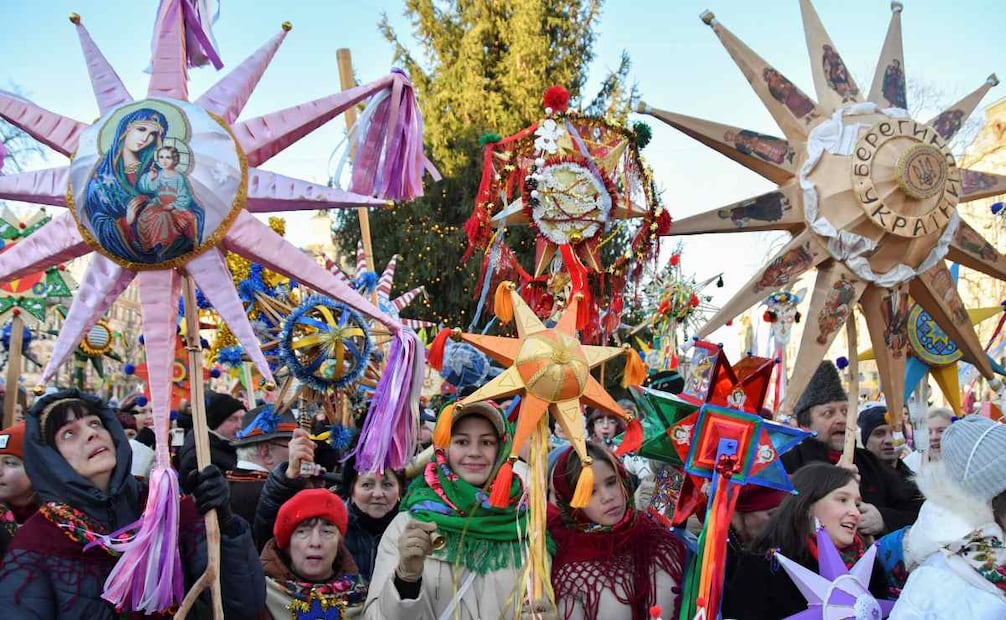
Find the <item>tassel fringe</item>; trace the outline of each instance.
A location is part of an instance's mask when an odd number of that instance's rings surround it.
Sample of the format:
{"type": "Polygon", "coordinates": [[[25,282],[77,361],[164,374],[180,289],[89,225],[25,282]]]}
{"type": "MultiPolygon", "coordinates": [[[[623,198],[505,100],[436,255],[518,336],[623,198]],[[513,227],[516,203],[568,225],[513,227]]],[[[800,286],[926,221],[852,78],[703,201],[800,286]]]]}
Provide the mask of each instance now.
{"type": "Polygon", "coordinates": [[[430,346],[427,358],[428,365],[439,371],[442,370],[447,339],[451,336],[452,330],[445,328],[439,331],[430,346]]]}
{"type": "Polygon", "coordinates": [[[505,281],[499,284],[494,295],[494,313],[503,325],[511,322],[513,318],[513,302],[511,296],[511,292],[513,285],[511,282],[505,281]]]}
{"type": "Polygon", "coordinates": [[[450,442],[451,436],[451,429],[453,421],[453,416],[455,407],[455,403],[449,403],[441,412],[437,420],[434,430],[433,437],[433,441],[436,446],[442,448],[446,448],[450,442]]]}
{"type": "Polygon", "coordinates": [[[637,451],[641,446],[643,438],[643,433],[641,423],[638,418],[632,418],[628,424],[621,443],[616,450],[616,455],[620,457],[628,453],[637,451]]]}
{"type": "Polygon", "coordinates": [[[583,462],[579,478],[571,501],[570,506],[574,508],[585,508],[589,503],[592,496],[594,483],[594,476],[592,468],[592,459],[588,456],[583,462]]]}
{"type": "Polygon", "coordinates": [[[627,345],[625,348],[625,365],[623,375],[622,387],[628,388],[633,385],[641,385],[647,376],[647,369],[645,365],[637,352],[627,345]]]}
{"type": "Polygon", "coordinates": [[[145,614],[166,613],[182,601],[184,594],[184,584],[178,545],[179,513],[179,489],[177,475],[172,469],[158,466],[151,472],[148,499],[143,513],[138,521],[103,539],[101,545],[123,553],[105,581],[102,597],[119,609],[141,612],[145,614]],[[139,527],[136,532],[127,542],[114,543],[110,540],[123,531],[139,527]]]}
{"type": "Polygon", "coordinates": [[[512,485],[513,473],[513,465],[517,458],[515,455],[510,455],[500,468],[495,479],[492,484],[489,500],[491,506],[498,508],[505,508],[509,503],[510,493],[512,485]]]}

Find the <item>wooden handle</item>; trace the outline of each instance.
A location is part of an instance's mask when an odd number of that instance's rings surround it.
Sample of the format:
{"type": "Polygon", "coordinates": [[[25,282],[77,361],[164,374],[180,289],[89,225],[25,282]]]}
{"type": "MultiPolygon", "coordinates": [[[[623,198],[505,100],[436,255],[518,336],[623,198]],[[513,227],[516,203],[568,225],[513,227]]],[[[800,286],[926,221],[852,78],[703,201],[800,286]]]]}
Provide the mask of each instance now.
{"type": "Polygon", "coordinates": [[[12,319],[6,374],[6,385],[3,404],[3,422],[1,428],[6,428],[14,424],[19,389],[18,383],[21,367],[24,323],[20,314],[15,314],[12,319]]]}
{"type": "MultiPolygon", "coordinates": [[[[198,307],[195,300],[195,285],[189,276],[184,276],[183,281],[183,297],[186,325],[186,342],[191,390],[191,410],[197,462],[197,469],[201,470],[211,464],[211,457],[205,408],[202,360],[198,320],[198,307]]],[[[210,510],[204,517],[207,547],[207,563],[205,571],[190,589],[174,617],[177,620],[184,620],[199,595],[208,588],[211,593],[214,620],[223,620],[222,594],[219,576],[220,570],[220,531],[216,510],[210,510]]]]}
{"type": "Polygon", "coordinates": [[[846,323],[848,340],[848,354],[850,379],[849,384],[849,400],[843,449],[841,461],[846,464],[852,464],[856,445],[856,437],[858,426],[859,383],[858,362],[858,345],[855,311],[852,311],[846,323]]]}

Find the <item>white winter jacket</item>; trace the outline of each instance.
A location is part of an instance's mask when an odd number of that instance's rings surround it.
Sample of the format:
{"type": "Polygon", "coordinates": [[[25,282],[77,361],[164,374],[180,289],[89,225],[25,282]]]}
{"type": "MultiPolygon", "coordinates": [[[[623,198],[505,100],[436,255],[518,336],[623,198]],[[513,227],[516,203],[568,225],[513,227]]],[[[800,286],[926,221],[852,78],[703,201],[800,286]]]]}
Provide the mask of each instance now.
{"type": "Polygon", "coordinates": [[[962,539],[974,530],[994,521],[990,504],[961,490],[946,474],[942,462],[932,462],[923,467],[917,479],[917,484],[926,497],[918,518],[905,539],[905,560],[910,576],[890,616],[890,620],[1006,620],[1006,595],[980,575],[961,558],[950,553],[945,547],[962,539]]]}

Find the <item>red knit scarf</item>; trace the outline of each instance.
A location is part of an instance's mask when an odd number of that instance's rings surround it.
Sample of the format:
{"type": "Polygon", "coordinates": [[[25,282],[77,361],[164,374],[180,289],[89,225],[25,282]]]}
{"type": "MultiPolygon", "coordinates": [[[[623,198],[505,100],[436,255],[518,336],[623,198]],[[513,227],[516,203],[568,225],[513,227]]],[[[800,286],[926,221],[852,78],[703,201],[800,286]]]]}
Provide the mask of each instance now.
{"type": "MultiPolygon", "coordinates": [[[[559,457],[553,476],[559,512],[551,516],[548,527],[558,549],[552,565],[552,580],[557,601],[568,599],[579,599],[588,619],[597,619],[601,593],[607,590],[620,602],[630,607],[633,620],[649,620],[649,607],[656,603],[656,573],[661,570],[670,575],[677,585],[681,583],[685,553],[683,544],[668,530],[648,515],[635,510],[626,472],[614,456],[610,459],[625,488],[628,501],[626,513],[618,523],[609,527],[592,524],[580,509],[572,509],[569,504],[574,490],[565,482],[569,453],[559,457]]],[[[567,606],[567,619],[573,607],[567,606]]]]}
{"type": "MultiPolygon", "coordinates": [[[[857,533],[852,544],[843,549],[838,550],[840,557],[848,569],[851,569],[855,564],[865,553],[865,545],[859,534],[857,533]]],[[[815,561],[819,561],[817,541],[815,536],[808,536],[807,540],[809,552],[815,561]]]]}

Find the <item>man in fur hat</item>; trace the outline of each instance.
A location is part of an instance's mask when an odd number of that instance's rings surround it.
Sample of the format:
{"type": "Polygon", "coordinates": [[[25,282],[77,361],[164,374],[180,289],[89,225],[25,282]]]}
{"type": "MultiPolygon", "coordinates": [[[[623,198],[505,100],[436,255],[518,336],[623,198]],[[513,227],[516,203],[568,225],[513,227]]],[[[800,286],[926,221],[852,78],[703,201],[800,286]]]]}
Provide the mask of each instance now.
{"type": "MultiPolygon", "coordinates": [[[[794,412],[799,426],[816,434],[782,456],[782,461],[788,473],[792,473],[807,463],[821,461],[837,464],[843,451],[849,398],[841,383],[837,370],[831,361],[825,360],[820,365],[796,405],[794,412]]],[[[860,477],[860,490],[863,502],[860,506],[862,516],[859,527],[862,533],[877,536],[913,524],[923,501],[915,489],[908,487],[891,467],[882,463],[873,454],[862,448],[855,448],[853,462],[860,477]]]]}

